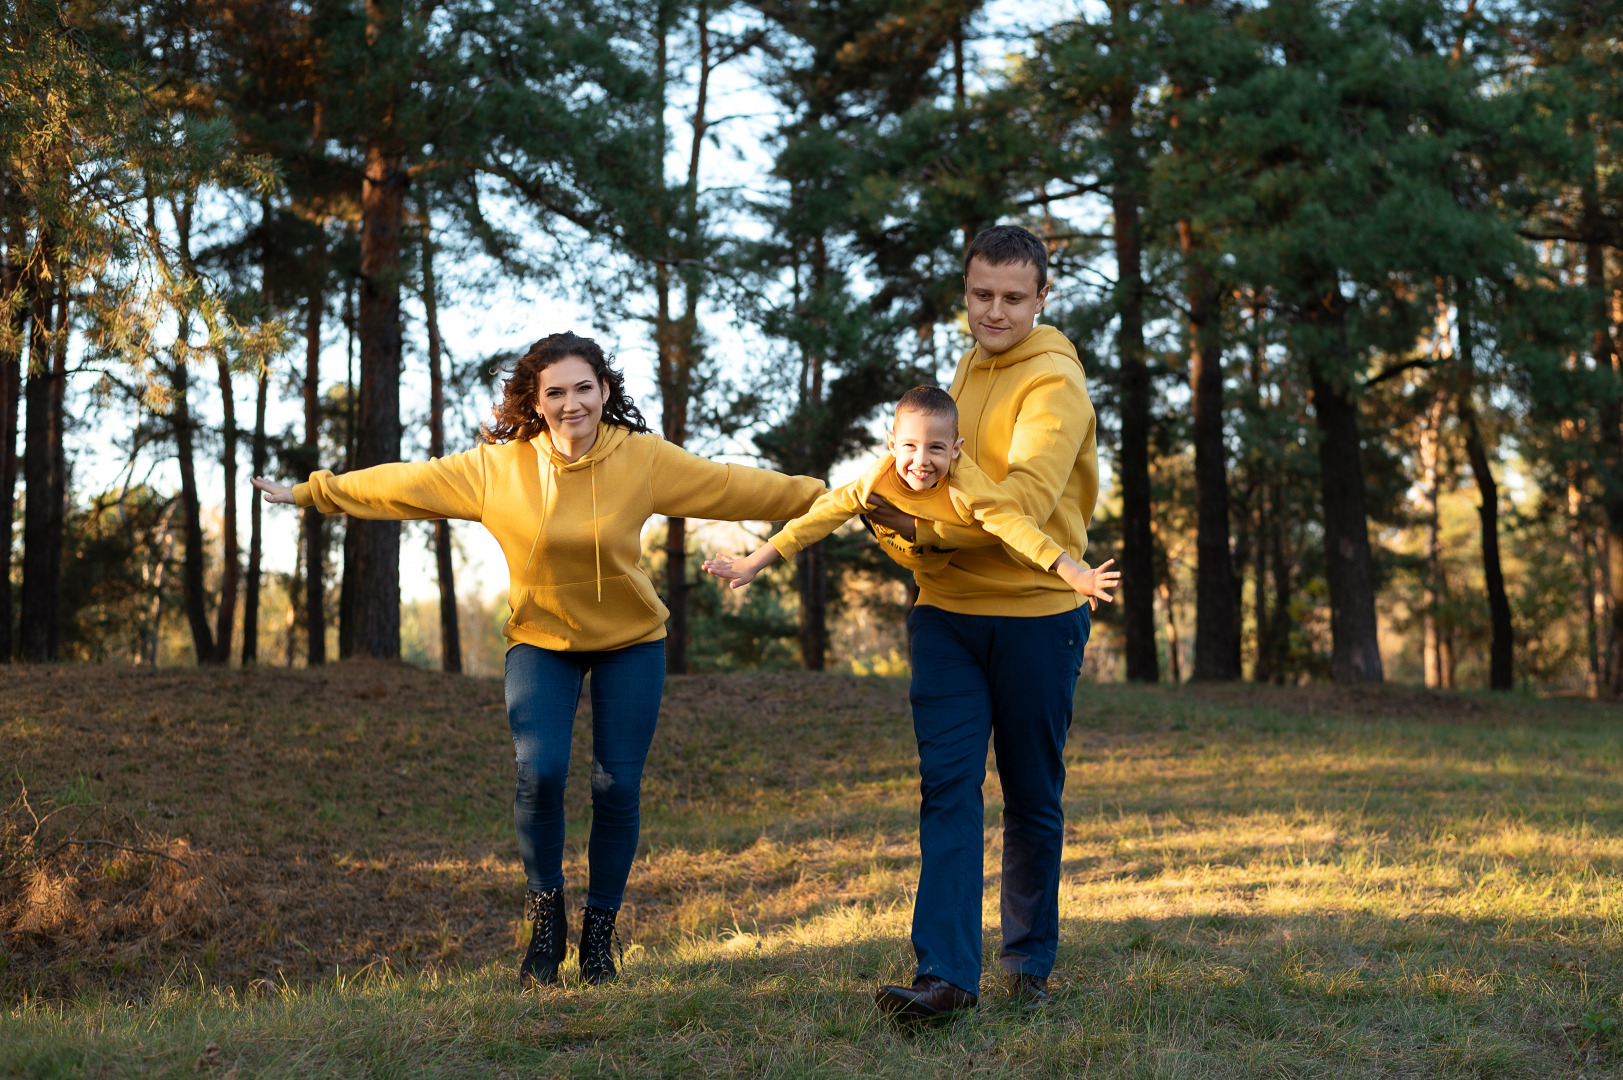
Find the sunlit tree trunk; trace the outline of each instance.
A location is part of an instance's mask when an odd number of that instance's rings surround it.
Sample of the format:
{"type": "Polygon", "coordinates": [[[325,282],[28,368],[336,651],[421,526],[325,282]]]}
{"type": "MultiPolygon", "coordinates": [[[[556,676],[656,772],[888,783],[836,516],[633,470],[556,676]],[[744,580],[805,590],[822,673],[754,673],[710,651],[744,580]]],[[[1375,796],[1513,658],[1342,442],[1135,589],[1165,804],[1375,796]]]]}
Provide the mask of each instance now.
{"type": "MultiPolygon", "coordinates": [[[[1584,610],[1586,658],[1586,693],[1590,698],[1598,697],[1603,686],[1597,621],[1596,617],[1597,597],[1594,569],[1588,534],[1586,501],[1580,484],[1574,476],[1569,476],[1567,490],[1567,507],[1569,518],[1569,539],[1581,577],[1580,586],[1581,603],[1584,610]]],[[[1564,426],[1570,429],[1574,426],[1569,420],[1564,426]]]]}
{"type": "Polygon", "coordinates": [[[1441,426],[1446,415],[1447,395],[1439,389],[1425,412],[1420,432],[1419,446],[1422,512],[1425,528],[1425,564],[1423,598],[1423,665],[1425,686],[1439,689],[1443,683],[1439,613],[1444,594],[1439,522],[1439,499],[1441,480],[1441,426]]]}

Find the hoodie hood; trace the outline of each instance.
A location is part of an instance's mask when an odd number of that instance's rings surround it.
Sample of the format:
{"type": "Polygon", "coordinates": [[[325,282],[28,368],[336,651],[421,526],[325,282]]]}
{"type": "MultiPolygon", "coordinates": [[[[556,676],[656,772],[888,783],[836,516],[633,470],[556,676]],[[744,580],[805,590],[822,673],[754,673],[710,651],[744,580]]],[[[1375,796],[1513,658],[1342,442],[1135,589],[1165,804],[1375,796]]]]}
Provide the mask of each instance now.
{"type": "Polygon", "coordinates": [[[603,461],[626,443],[633,433],[623,426],[599,422],[596,438],[591,449],[576,462],[571,463],[555,448],[549,434],[545,429],[531,440],[542,463],[560,471],[576,471],[588,468],[603,461]]]}
{"type": "Polygon", "coordinates": [[[978,344],[970,361],[970,366],[981,369],[1002,369],[1044,354],[1056,354],[1065,356],[1080,366],[1080,360],[1073,344],[1057,328],[1047,325],[1038,325],[1020,341],[1004,352],[995,354],[986,354],[978,344]]]}

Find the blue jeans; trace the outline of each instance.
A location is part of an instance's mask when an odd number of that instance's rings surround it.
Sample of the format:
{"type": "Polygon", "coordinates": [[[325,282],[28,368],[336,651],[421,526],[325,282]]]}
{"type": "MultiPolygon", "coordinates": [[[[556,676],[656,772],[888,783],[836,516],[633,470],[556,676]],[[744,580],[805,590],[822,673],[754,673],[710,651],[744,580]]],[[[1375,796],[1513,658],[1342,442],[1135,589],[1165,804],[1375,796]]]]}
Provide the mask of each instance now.
{"type": "Polygon", "coordinates": [[[589,863],[588,905],[618,911],[639,839],[641,778],[660,707],[665,669],[664,642],[654,641],[605,652],[552,651],[520,643],[506,653],[505,696],[516,756],[514,819],[529,890],[546,891],[563,885],[564,794],[569,765],[573,723],[584,677],[590,670],[593,713],[592,820],[588,851],[589,863]]]}
{"type": "Polygon", "coordinates": [[[1058,890],[1064,830],[1062,798],[1065,775],[1063,752],[1072,716],[1075,685],[1092,623],[1087,607],[1039,617],[965,615],[919,606],[910,614],[912,677],[911,698],[921,773],[920,845],[922,866],[911,932],[920,975],[933,975],[975,994],[981,978],[985,762],[990,737],[1004,796],[1001,894],[1002,968],[1009,974],[1026,973],[1046,978],[1051,973],[1058,945],[1058,890]]]}

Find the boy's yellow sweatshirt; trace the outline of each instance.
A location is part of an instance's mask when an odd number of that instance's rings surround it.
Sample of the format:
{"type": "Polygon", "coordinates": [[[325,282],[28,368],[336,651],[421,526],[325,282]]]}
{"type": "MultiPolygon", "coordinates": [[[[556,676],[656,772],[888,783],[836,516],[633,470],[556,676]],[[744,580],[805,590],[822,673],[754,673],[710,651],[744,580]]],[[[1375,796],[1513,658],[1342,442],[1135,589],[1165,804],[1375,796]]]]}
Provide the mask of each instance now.
{"type": "Polygon", "coordinates": [[[326,512],[381,519],[462,519],[481,522],[501,544],[509,568],[511,617],[502,631],[509,642],[562,651],[609,650],[663,638],[668,612],[639,564],[642,526],[653,515],[741,520],[783,520],[805,512],[826,489],[822,481],[704,459],[650,434],[638,434],[616,425],[601,424],[592,450],[572,464],[555,451],[545,431],[533,440],[480,445],[464,453],[420,463],[387,464],[340,475],[321,470],[294,488],[294,502],[326,512]]]}
{"type": "MultiPolygon", "coordinates": [[[[1058,544],[1086,567],[1087,531],[1098,496],[1096,419],[1076,350],[1061,332],[1049,326],[1039,326],[1003,354],[983,355],[978,345],[961,357],[949,392],[957,403],[966,453],[1058,544]]],[[[920,593],[917,603],[965,614],[1040,616],[1071,610],[1087,601],[1056,575],[1031,568],[981,530],[920,519],[912,544],[889,532],[879,533],[890,555],[914,570],[920,593]],[[935,567],[930,549],[957,549],[945,567],[935,567]]]]}
{"type": "MultiPolygon", "coordinates": [[[[806,514],[786,524],[770,541],[785,560],[826,536],[854,516],[871,509],[871,496],[876,493],[917,519],[978,530],[983,529],[1043,570],[1051,567],[1063,551],[965,454],[955,460],[947,478],[922,491],[915,491],[897,474],[894,455],[886,452],[863,476],[821,496],[806,514]]],[[[943,568],[951,552],[935,552],[930,565],[943,568]]]]}

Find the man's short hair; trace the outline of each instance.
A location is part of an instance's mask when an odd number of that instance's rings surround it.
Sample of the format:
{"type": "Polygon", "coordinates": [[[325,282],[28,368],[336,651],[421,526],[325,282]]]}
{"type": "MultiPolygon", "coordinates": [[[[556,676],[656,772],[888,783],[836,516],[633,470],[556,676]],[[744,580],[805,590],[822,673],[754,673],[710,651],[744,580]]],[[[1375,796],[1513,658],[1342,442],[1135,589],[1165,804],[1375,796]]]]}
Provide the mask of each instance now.
{"type": "Polygon", "coordinates": [[[946,391],[934,386],[920,385],[910,390],[898,401],[895,411],[897,415],[906,412],[915,412],[929,416],[950,418],[956,427],[958,416],[957,404],[946,391]]]}
{"type": "Polygon", "coordinates": [[[1041,291],[1047,284],[1048,268],[1048,253],[1043,242],[1027,229],[1011,225],[1000,225],[988,228],[976,235],[966,250],[963,265],[966,276],[972,260],[978,257],[989,264],[1001,266],[1016,263],[1028,263],[1035,266],[1037,273],[1037,292],[1041,291]]]}

